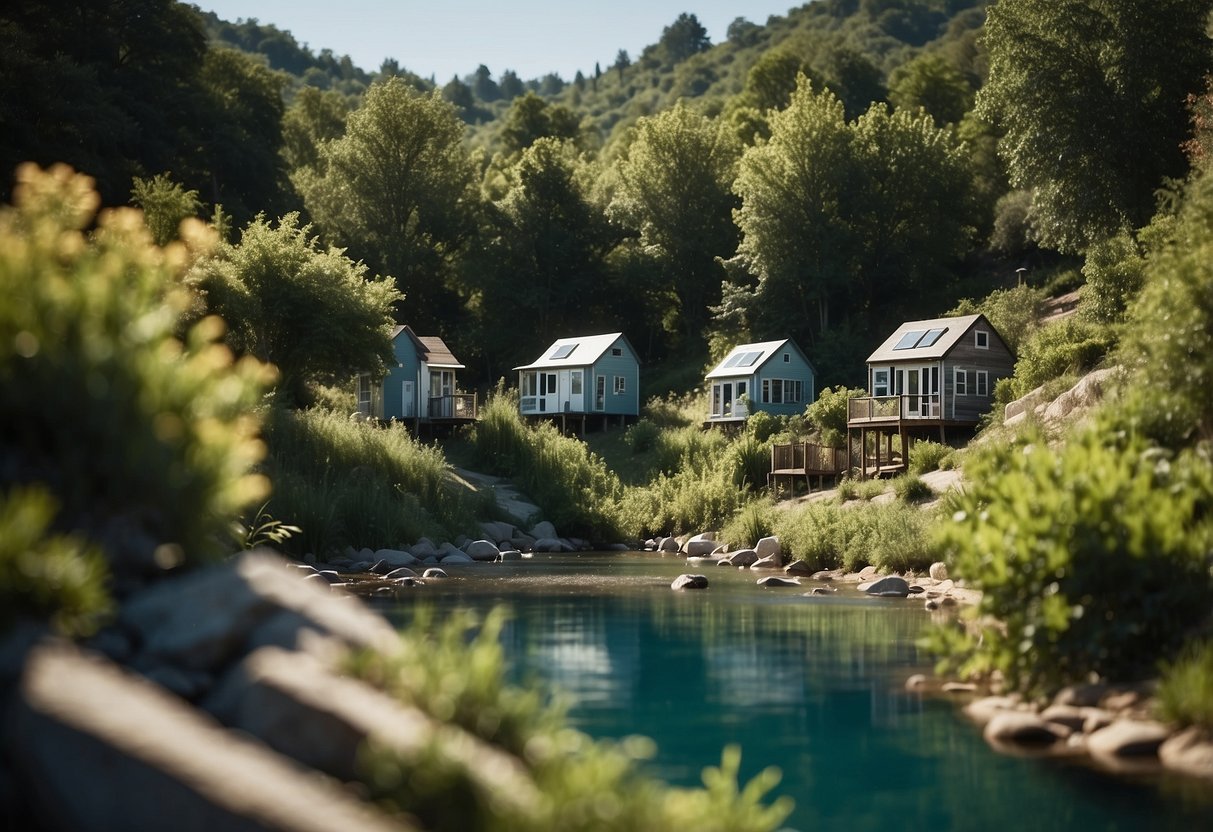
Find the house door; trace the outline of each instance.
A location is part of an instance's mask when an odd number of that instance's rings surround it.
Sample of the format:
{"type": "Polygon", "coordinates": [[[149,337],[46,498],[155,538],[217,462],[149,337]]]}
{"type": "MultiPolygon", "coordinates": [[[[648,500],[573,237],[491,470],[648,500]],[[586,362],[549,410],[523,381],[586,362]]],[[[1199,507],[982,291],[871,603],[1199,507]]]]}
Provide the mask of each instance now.
{"type": "Polygon", "coordinates": [[[939,414],[939,399],[938,395],[939,377],[938,365],[896,369],[896,393],[902,396],[903,418],[937,418],[939,414]]]}
{"type": "Polygon", "coordinates": [[[538,410],[542,413],[554,412],[559,409],[557,402],[557,373],[539,373],[539,391],[538,410]]]}
{"type": "Polygon", "coordinates": [[[402,382],[402,418],[409,419],[415,418],[416,414],[416,404],[414,390],[414,382],[411,380],[406,380],[402,382]]]}
{"type": "Polygon", "coordinates": [[[595,410],[601,411],[605,410],[606,398],[605,400],[606,378],[604,375],[595,375],[595,410]]]}

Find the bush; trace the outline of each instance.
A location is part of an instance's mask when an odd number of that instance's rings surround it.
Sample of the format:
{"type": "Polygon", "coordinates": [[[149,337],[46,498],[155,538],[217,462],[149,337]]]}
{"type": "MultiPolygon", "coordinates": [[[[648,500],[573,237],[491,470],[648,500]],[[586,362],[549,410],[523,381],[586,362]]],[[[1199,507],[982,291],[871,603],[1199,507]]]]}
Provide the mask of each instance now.
{"type": "Polygon", "coordinates": [[[1194,725],[1207,730],[1213,730],[1213,641],[1190,642],[1174,662],[1163,663],[1157,698],[1160,716],[1164,719],[1183,726],[1194,725]]]}
{"type": "Polygon", "coordinates": [[[934,490],[917,475],[908,473],[893,480],[893,491],[898,499],[906,503],[913,503],[928,500],[935,496],[934,490]]]}
{"type": "Polygon", "coordinates": [[[746,421],[746,432],[760,443],[764,443],[784,429],[786,423],[779,417],[765,411],[758,411],[750,415],[746,421]]]}
{"type": "Polygon", "coordinates": [[[856,571],[866,565],[872,565],[883,571],[925,570],[935,559],[935,548],[929,532],[933,516],[926,512],[900,504],[874,505],[848,507],[829,503],[809,503],[801,510],[776,513],[775,532],[791,556],[803,559],[816,569],[842,569],[856,571]]]}
{"type": "Polygon", "coordinates": [[[979,302],[965,299],[946,315],[959,315],[984,314],[1013,353],[1017,352],[1029,334],[1036,328],[1043,313],[1046,296],[1044,291],[1025,284],[1007,289],[996,289],[979,302]]]}
{"type": "Polygon", "coordinates": [[[1035,331],[1022,346],[1015,368],[1013,390],[1014,398],[1021,397],[1049,381],[1070,373],[1082,373],[1095,368],[1104,358],[1115,342],[1115,336],[1108,327],[1095,324],[1073,316],[1035,331]]]}
{"type": "Polygon", "coordinates": [[[948,458],[954,453],[954,449],[946,445],[927,440],[913,442],[910,448],[907,472],[914,475],[921,475],[936,470],[943,469],[948,458]]]}
{"type": "Polygon", "coordinates": [[[728,465],[731,470],[732,483],[739,488],[754,491],[765,488],[767,477],[771,468],[771,452],[769,444],[748,433],[743,433],[728,448],[728,465]]]}
{"type": "Polygon", "coordinates": [[[634,455],[651,451],[655,445],[661,432],[655,423],[646,418],[642,418],[626,430],[624,437],[626,443],[634,455]]]}
{"type": "Polygon", "coordinates": [[[1213,467],[1206,456],[1188,450],[1174,459],[1129,437],[1112,446],[1101,443],[1106,433],[1094,428],[1083,431],[1058,452],[1031,440],[987,449],[966,464],[971,486],[947,497],[953,520],[943,523],[940,540],[957,572],[983,593],[979,611],[1002,624],[983,628],[981,646],[948,644],[948,665],[968,674],[1000,670],[1012,686],[1045,693],[1093,674],[1118,681],[1136,679],[1149,672],[1156,657],[1172,655],[1186,630],[1206,616],[1213,595],[1207,558],[1213,542],[1213,467]]]}
{"type": "Polygon", "coordinates": [[[807,418],[820,434],[822,444],[829,447],[843,447],[845,443],[848,415],[848,399],[857,396],[867,396],[867,391],[861,388],[848,389],[840,385],[833,388],[827,387],[822,390],[817,400],[806,408],[805,414],[807,418]]]}
{"type": "Polygon", "coordinates": [[[774,527],[774,504],[768,497],[750,502],[741,508],[722,529],[720,539],[732,548],[753,547],[761,539],[772,535],[774,527]]]}
{"type": "Polygon", "coordinates": [[[619,509],[620,521],[628,533],[643,537],[664,533],[682,534],[722,528],[747,500],[746,494],[734,484],[728,471],[719,468],[700,472],[687,468],[670,475],[660,474],[647,486],[625,488],[619,509]]]}
{"type": "Polygon", "coordinates": [[[524,777],[535,784],[541,799],[529,802],[493,790],[473,778],[461,752],[444,755],[440,736],[421,762],[373,748],[364,759],[364,780],[372,787],[372,798],[411,816],[427,829],[540,830],[627,830],[631,832],[662,832],[669,829],[712,829],[763,832],[777,828],[792,808],[786,797],[764,806],[763,798],[780,779],[776,770],[768,768],[742,789],[737,782],[739,751],[726,748],[720,768],[704,770],[704,789],[674,789],[641,773],[640,761],[652,753],[652,742],[636,737],[619,743],[592,739],[568,726],[564,712],[544,701],[535,689],[508,686],[500,641],[504,618],[497,610],[480,627],[467,615],[458,616],[438,628],[424,611],[404,635],[406,647],[389,655],[366,653],[349,660],[346,670],[411,707],[457,726],[516,761],[524,777]]]}
{"type": "Polygon", "coordinates": [[[152,574],[231,551],[230,524],[242,510],[265,499],[269,482],[250,470],[263,454],[254,410],[271,375],[252,358],[236,362],[221,342],[223,322],[207,317],[178,337],[178,325],[194,299],[179,280],[193,253],[208,246],[213,238],[199,222],[182,225],[184,242],[156,248],[136,209],[104,211],[89,236],[98,200],[90,179],[60,166],[46,173],[28,164],[18,171],[14,208],[0,210],[0,396],[0,492],[38,483],[59,505],[51,528],[73,532],[104,550],[115,572],[152,574]]]}

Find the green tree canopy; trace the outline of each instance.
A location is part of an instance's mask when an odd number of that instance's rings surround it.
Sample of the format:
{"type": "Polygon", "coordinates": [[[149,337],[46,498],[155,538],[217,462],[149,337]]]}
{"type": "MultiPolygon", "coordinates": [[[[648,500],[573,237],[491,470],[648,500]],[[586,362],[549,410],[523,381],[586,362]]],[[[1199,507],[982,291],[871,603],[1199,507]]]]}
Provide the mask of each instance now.
{"type": "Polygon", "coordinates": [[[436,92],[423,95],[398,78],[371,86],[361,106],[349,116],[345,136],[321,145],[319,170],[298,180],[308,210],[331,243],[347,247],[353,255],[366,261],[372,272],[394,275],[399,288],[406,296],[410,319],[431,321],[440,328],[455,319],[458,300],[452,285],[455,266],[472,227],[471,216],[477,201],[474,170],[461,142],[463,126],[450,106],[436,92]]]}
{"type": "Polygon", "coordinates": [[[181,222],[187,218],[197,216],[202,207],[196,191],[187,189],[172,180],[170,174],[166,172],[147,180],[136,177],[133,181],[130,201],[143,210],[145,223],[151,232],[155,243],[162,246],[177,238],[181,222]]]}
{"type": "Polygon", "coordinates": [[[534,92],[529,91],[524,95],[513,100],[502,133],[503,139],[508,149],[517,152],[531,146],[538,138],[547,137],[559,139],[578,139],[581,133],[580,119],[570,108],[557,104],[550,104],[534,92]]]}
{"type": "Polygon", "coordinates": [[[1181,177],[1187,168],[1180,146],[1189,129],[1185,97],[1203,90],[1203,76],[1210,70],[1210,42],[1206,26],[1213,0],[1002,0],[990,7],[984,40],[990,56],[990,78],[978,95],[979,111],[1006,132],[999,149],[1006,161],[1013,186],[1034,190],[1034,216],[1043,242],[1065,252],[1083,252],[1092,242],[1126,228],[1141,228],[1155,211],[1154,193],[1165,177],[1181,177]]]}
{"type": "Polygon", "coordinates": [[[677,318],[685,335],[700,331],[706,322],[707,307],[719,302],[720,285],[725,275],[717,259],[732,257],[739,237],[731,215],[738,202],[731,190],[740,154],[740,145],[721,123],[704,117],[680,102],[672,109],[652,117],[642,118],[635,127],[635,139],[618,167],[619,184],[608,212],[612,219],[639,232],[641,244],[660,262],[669,292],[680,301],[677,318]]]}
{"type": "Polygon", "coordinates": [[[893,72],[890,78],[889,100],[897,109],[906,110],[923,109],[933,117],[937,125],[957,124],[973,106],[975,95],[964,75],[948,61],[938,55],[927,53],[903,65],[893,72]]]}
{"type": "Polygon", "coordinates": [[[696,15],[683,12],[672,24],[664,28],[657,48],[663,55],[667,64],[672,66],[700,52],[707,50],[711,45],[706,28],[701,24],[696,15]]]}
{"type": "Polygon", "coordinates": [[[283,216],[275,226],[260,216],[243,230],[239,244],[222,246],[216,255],[196,265],[189,278],[205,292],[210,310],[225,319],[230,327],[228,341],[234,348],[276,366],[280,372],[279,398],[293,404],[308,404],[310,384],[342,381],[360,372],[380,373],[392,356],[390,337],[393,305],[400,297],[390,279],[367,279],[365,265],[350,261],[339,249],[323,249],[309,227],[300,225],[297,213],[283,216]]]}

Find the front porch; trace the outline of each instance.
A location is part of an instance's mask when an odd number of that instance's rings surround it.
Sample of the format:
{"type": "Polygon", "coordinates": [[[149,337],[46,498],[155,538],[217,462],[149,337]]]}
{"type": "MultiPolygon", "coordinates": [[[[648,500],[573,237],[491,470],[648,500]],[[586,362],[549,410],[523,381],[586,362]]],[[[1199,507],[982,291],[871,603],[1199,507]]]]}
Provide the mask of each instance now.
{"type": "Polygon", "coordinates": [[[848,468],[859,472],[861,478],[898,474],[906,470],[910,448],[916,440],[935,438],[941,443],[947,444],[949,428],[954,436],[959,432],[970,432],[976,428],[976,421],[949,419],[943,416],[944,409],[940,393],[884,396],[856,397],[848,400],[847,443],[848,468]]]}
{"type": "Polygon", "coordinates": [[[427,407],[427,418],[432,421],[463,422],[476,420],[478,416],[477,393],[456,393],[429,397],[427,407]]]}

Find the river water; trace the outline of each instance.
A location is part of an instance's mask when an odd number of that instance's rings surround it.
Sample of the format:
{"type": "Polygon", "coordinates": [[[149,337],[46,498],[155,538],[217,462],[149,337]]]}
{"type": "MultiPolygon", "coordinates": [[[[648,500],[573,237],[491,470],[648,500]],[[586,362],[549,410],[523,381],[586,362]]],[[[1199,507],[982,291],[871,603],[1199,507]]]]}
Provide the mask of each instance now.
{"type": "Polygon", "coordinates": [[[929,672],[931,658],[914,645],[931,616],[914,600],[868,598],[845,586],[829,597],[806,597],[809,588],[760,588],[752,571],[713,566],[689,567],[681,558],[636,554],[545,556],[508,564],[467,566],[417,592],[439,611],[461,608],[482,612],[504,605],[511,618],[502,638],[514,680],[561,690],[573,724],[594,737],[619,738],[637,733],[654,739],[658,750],[650,765],[653,774],[678,785],[699,785],[702,768],[718,764],[725,744],[742,747],[742,780],[773,764],[783,776],[773,794],[793,797],[796,807],[785,826],[797,830],[1035,830],[1213,830],[1213,786],[1180,778],[1117,779],[1074,764],[1009,757],[991,751],[953,703],[905,691],[904,680],[914,672],[929,672]],[[668,584],[688,570],[709,576],[707,590],[673,592],[668,584]]]}

